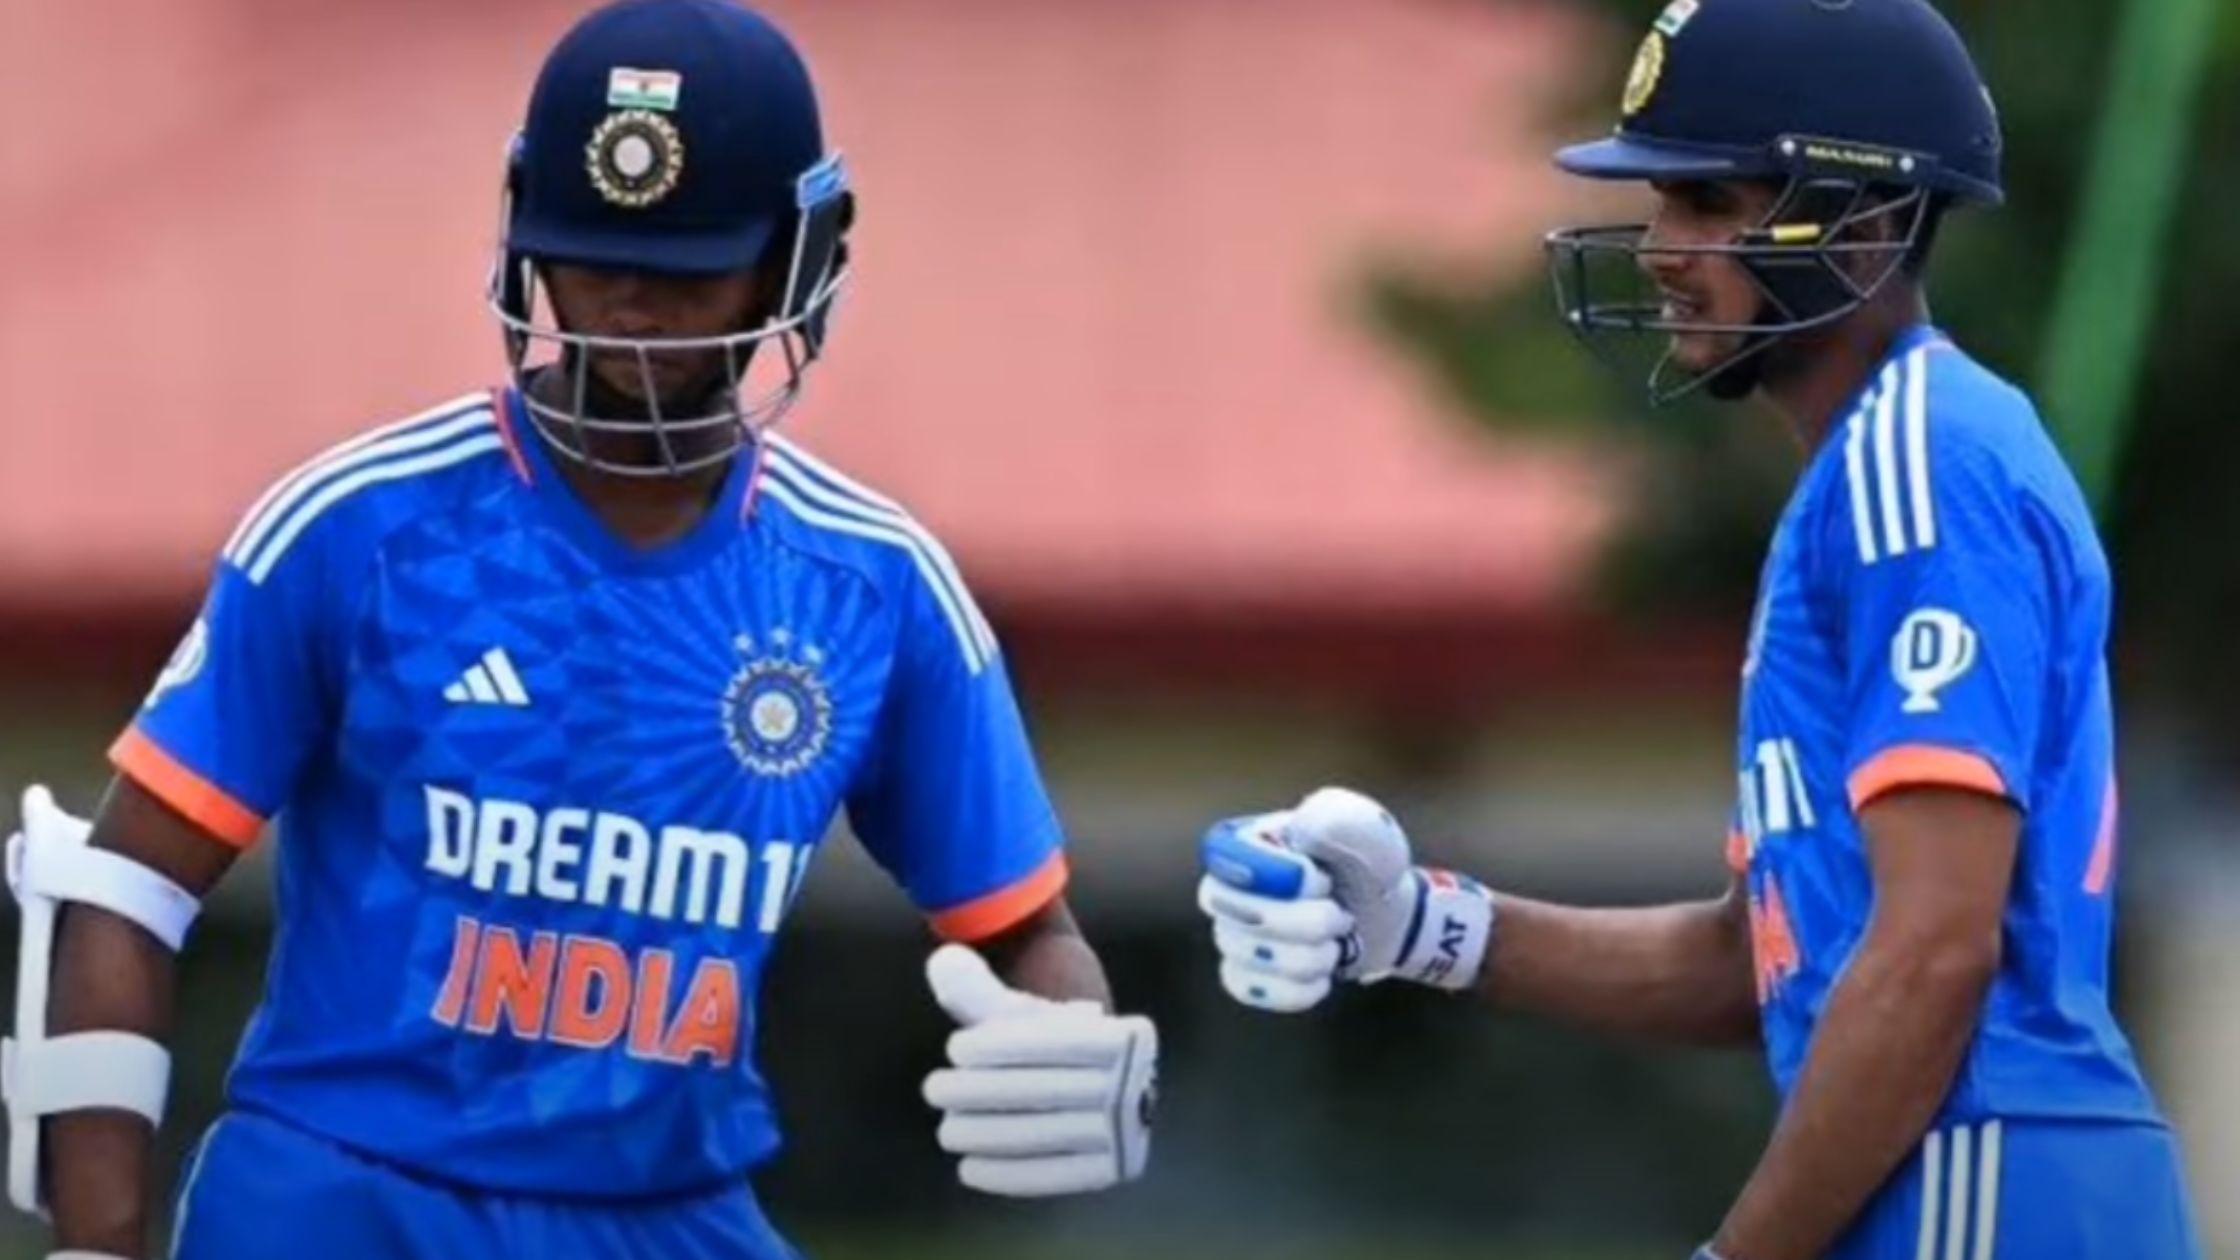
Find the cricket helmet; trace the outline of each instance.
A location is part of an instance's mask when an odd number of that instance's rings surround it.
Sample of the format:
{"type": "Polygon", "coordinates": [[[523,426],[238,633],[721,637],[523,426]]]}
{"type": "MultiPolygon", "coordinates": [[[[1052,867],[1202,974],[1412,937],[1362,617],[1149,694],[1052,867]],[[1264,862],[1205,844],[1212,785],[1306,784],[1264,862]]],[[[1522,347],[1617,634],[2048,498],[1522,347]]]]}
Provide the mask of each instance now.
{"type": "Polygon", "coordinates": [[[563,37],[545,62],[508,155],[500,249],[489,293],[526,411],[553,447],[570,458],[628,475],[673,475],[720,462],[782,416],[798,398],[807,368],[824,352],[831,309],[847,275],[847,239],[855,204],[841,157],[825,148],[816,94],[806,65],[788,38],[762,15],[728,0],[618,0],[587,15],[563,37]],[[709,276],[775,266],[781,291],[758,326],[708,339],[597,337],[572,332],[539,315],[539,266],[554,263],[673,276],[709,276]],[[694,414],[666,415],[651,386],[654,355],[721,350],[728,373],[694,414]],[[592,415],[589,351],[634,353],[648,382],[645,415],[625,419],[592,415]],[[572,375],[571,405],[554,406],[523,387],[535,366],[555,364],[572,375]],[[624,462],[597,453],[592,438],[601,432],[650,435],[650,457],[624,462]],[[758,352],[783,358],[765,363],[750,388],[748,366],[758,352]]]}
{"type": "Polygon", "coordinates": [[[1671,0],[1639,45],[1612,135],[1559,150],[1554,162],[1569,173],[1591,179],[1663,183],[1760,181],[1780,190],[1766,219],[1727,245],[1655,246],[1656,253],[1707,253],[1733,257],[1752,278],[1763,296],[1757,321],[1736,327],[1667,318],[1638,267],[1648,224],[1571,227],[1550,234],[1547,246],[1562,318],[1598,352],[1610,334],[1742,333],[1746,342],[1726,364],[1678,381],[1668,353],[1650,374],[1651,397],[1663,402],[1723,376],[1786,336],[1838,322],[1872,299],[1925,240],[1948,204],[2002,202],[2000,123],[1989,91],[1960,36],[1927,0],[1671,0]],[[1888,237],[1870,240],[1859,230],[1878,219],[1895,225],[1888,237]]]}

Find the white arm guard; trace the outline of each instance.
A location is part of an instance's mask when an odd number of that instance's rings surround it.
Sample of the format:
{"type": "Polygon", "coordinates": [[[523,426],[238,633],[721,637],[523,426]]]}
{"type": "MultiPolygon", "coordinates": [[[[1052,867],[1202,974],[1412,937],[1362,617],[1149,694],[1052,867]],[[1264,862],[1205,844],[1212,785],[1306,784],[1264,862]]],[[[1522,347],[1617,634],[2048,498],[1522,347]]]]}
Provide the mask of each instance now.
{"type": "Polygon", "coordinates": [[[158,1125],[165,1106],[171,1065],[169,1052],[159,1043],[135,1033],[91,1030],[50,1038],[46,1026],[56,919],[64,901],[95,906],[133,921],[176,952],[200,909],[197,899],[168,878],[131,859],[89,846],[90,824],[63,811],[44,786],[32,786],[22,798],[22,830],[8,838],[6,879],[22,910],[14,1036],[0,1041],[0,1093],[9,1114],[8,1193],[16,1208],[42,1216],[40,1136],[43,1116],[95,1108],[128,1111],[158,1125]]]}

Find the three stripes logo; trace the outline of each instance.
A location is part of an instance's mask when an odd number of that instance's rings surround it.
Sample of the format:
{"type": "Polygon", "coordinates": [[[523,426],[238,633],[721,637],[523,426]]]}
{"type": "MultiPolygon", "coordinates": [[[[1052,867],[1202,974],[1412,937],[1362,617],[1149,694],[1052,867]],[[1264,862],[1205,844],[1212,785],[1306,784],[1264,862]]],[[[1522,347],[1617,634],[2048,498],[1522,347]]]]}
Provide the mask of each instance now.
{"type": "Polygon", "coordinates": [[[1998,1218],[2002,1187],[2003,1122],[1993,1119],[1977,1125],[1960,1125],[1927,1133],[1920,1150],[1919,1213],[1913,1260],[1992,1260],[1998,1253],[1998,1218]]]}
{"type": "Polygon", "coordinates": [[[478,704],[522,708],[530,707],[531,699],[503,646],[489,650],[458,679],[447,686],[442,694],[445,700],[454,704],[478,704]]]}
{"type": "Polygon", "coordinates": [[[1844,455],[1854,536],[1860,561],[1864,566],[1937,546],[1939,532],[1928,438],[1928,346],[1917,348],[1886,366],[1866,400],[1846,424],[1844,455]]]}

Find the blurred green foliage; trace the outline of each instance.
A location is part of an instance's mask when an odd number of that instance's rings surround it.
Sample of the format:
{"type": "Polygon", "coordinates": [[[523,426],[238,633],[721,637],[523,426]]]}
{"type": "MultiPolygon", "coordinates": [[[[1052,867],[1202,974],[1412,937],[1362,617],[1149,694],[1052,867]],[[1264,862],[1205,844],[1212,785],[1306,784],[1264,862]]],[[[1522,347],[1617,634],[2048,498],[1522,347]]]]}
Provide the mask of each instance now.
{"type": "MultiPolygon", "coordinates": [[[[1700,401],[1652,413],[1633,388],[1577,347],[1555,317],[1547,279],[1537,270],[1494,269],[1466,277],[1383,266],[1366,283],[1366,304],[1374,325],[1468,417],[1503,428],[1622,452],[1633,477],[1629,522],[1607,555],[1600,586],[1607,610],[1626,618],[1744,617],[1767,532],[1794,475],[1798,455],[1778,424],[1741,422],[1700,401]]],[[[2228,225],[2240,187],[2240,6],[2225,4],[2180,197],[2165,284],[2157,295],[2151,345],[2104,523],[2119,578],[2119,644],[2126,696],[2175,700],[2227,757],[2240,757],[2240,672],[2225,657],[2240,611],[2240,498],[2225,485],[2240,460],[2240,420],[2233,415],[2233,307],[2240,288],[2240,237],[2228,225]]],[[[2007,133],[2008,206],[1954,217],[1930,273],[1935,317],[1981,360],[2033,390],[2106,90],[2119,6],[2104,0],[2043,0],[2025,6],[1986,0],[1947,0],[1943,7],[1970,42],[1997,94],[2007,133]]],[[[1631,50],[1663,0],[1579,0],[1610,17],[1603,40],[1604,72],[1551,110],[1549,140],[1597,135],[1610,125],[1631,50]]]]}

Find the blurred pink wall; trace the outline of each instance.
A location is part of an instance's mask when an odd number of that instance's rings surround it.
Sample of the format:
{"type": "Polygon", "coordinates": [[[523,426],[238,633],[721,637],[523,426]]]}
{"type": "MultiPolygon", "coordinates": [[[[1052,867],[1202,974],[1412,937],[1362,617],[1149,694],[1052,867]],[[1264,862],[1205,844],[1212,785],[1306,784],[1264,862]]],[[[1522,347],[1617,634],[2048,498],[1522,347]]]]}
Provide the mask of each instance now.
{"type": "MultiPolygon", "coordinates": [[[[864,199],[857,283],[793,434],[914,506],[995,602],[1081,612],[1118,604],[1503,610],[1560,602],[1607,519],[1607,485],[1592,467],[1472,432],[1359,326],[1350,286],[1369,258],[1404,254],[1430,265],[1536,264],[1536,239],[1558,196],[1532,112],[1565,74],[1580,35],[1554,12],[1453,0],[794,0],[769,6],[805,45],[864,199]]],[[[14,109],[0,146],[0,598],[18,607],[92,605],[193,589],[238,511],[277,473],[351,431],[498,380],[503,360],[480,301],[495,225],[498,160],[543,50],[580,8],[547,0],[36,0],[0,8],[14,109]]]]}

